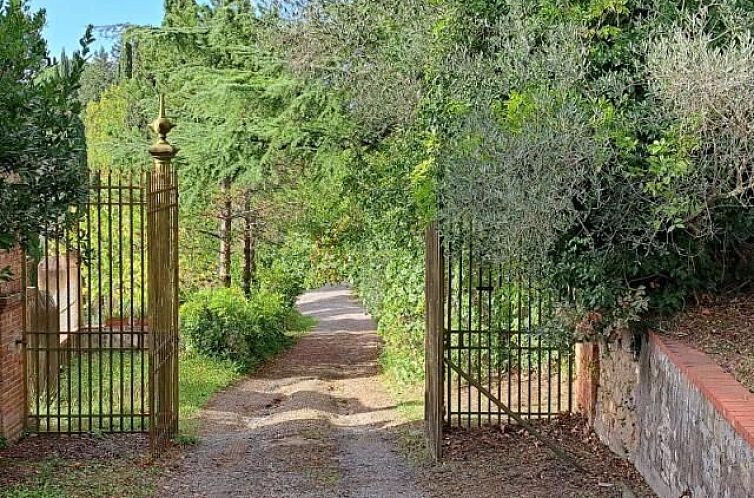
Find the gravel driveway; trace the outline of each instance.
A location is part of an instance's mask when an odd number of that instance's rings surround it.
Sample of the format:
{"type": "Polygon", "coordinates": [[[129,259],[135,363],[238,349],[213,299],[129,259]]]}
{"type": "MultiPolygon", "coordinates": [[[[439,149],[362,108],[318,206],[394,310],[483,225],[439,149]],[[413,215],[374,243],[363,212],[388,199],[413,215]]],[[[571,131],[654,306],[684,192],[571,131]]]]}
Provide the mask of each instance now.
{"type": "Polygon", "coordinates": [[[355,301],[347,288],[330,287],[305,294],[299,301],[299,311],[318,320],[316,328],[292,349],[250,377],[216,396],[201,414],[203,426],[200,445],[190,450],[162,484],[158,496],[217,498],[243,497],[252,498],[424,498],[424,494],[418,490],[412,469],[395,450],[396,427],[400,422],[394,404],[380,381],[377,361],[380,345],[374,322],[355,301]]]}

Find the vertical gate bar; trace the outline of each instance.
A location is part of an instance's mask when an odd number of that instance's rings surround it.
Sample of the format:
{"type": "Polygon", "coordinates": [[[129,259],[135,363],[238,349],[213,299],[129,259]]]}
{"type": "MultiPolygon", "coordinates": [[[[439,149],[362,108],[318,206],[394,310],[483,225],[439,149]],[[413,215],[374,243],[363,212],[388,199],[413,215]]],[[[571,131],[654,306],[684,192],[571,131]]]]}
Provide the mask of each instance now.
{"type": "Polygon", "coordinates": [[[136,381],[134,363],[135,359],[134,345],[136,322],[134,311],[134,301],[135,297],[134,282],[134,271],[135,267],[134,262],[134,201],[133,190],[134,186],[133,171],[129,170],[127,174],[128,194],[128,203],[129,207],[128,214],[128,248],[130,271],[129,300],[129,316],[130,322],[129,345],[129,355],[130,385],[129,396],[130,400],[129,407],[130,421],[129,430],[134,431],[134,414],[135,410],[134,399],[135,383],[136,381]]]}
{"type": "MultiPolygon", "coordinates": [[[[447,319],[445,331],[447,346],[443,356],[451,357],[452,353],[453,339],[453,335],[451,331],[453,330],[452,315],[453,302],[452,304],[453,288],[452,259],[453,257],[451,242],[449,239],[447,245],[447,250],[444,254],[442,264],[447,266],[447,294],[444,295],[443,304],[447,309],[447,319]]],[[[452,380],[453,372],[449,369],[444,369],[445,373],[447,388],[447,392],[445,401],[447,412],[447,423],[452,425],[452,380]]]]}
{"type": "MultiPolygon", "coordinates": [[[[161,392],[161,438],[165,438],[168,434],[170,418],[169,409],[171,386],[165,383],[166,379],[171,379],[165,374],[170,374],[170,360],[169,356],[170,338],[170,324],[172,320],[167,312],[169,303],[167,291],[160,299],[160,305],[163,314],[162,318],[164,334],[161,340],[161,368],[158,374],[158,386],[161,392]]],[[[169,262],[169,252],[171,247],[170,238],[171,230],[169,226],[170,220],[170,210],[167,206],[169,202],[168,183],[168,178],[164,175],[161,179],[161,209],[165,211],[162,217],[167,224],[166,229],[160,242],[164,245],[163,249],[168,256],[160,269],[161,277],[160,281],[164,284],[169,293],[173,286],[169,279],[170,273],[170,268],[166,266],[169,262]]]]}
{"type": "MultiPolygon", "coordinates": [[[[82,335],[84,324],[84,315],[83,317],[84,304],[82,298],[84,284],[83,279],[82,272],[84,261],[82,249],[82,230],[83,216],[80,215],[75,227],[74,237],[76,250],[75,251],[77,259],[77,297],[78,327],[75,346],[76,354],[76,372],[70,372],[71,380],[75,375],[77,379],[77,387],[76,428],[77,432],[82,432],[82,409],[81,362],[82,335]]],[[[82,208],[86,209],[87,203],[85,202],[82,208]]]]}
{"type": "Polygon", "coordinates": [[[54,399],[54,404],[56,408],[55,418],[56,432],[60,433],[62,420],[63,417],[61,403],[61,384],[60,365],[61,347],[60,343],[62,334],[60,330],[60,315],[62,311],[63,304],[60,298],[60,290],[61,266],[60,261],[61,257],[60,252],[60,228],[56,225],[54,229],[54,238],[55,270],[56,274],[55,283],[55,302],[57,305],[57,312],[55,318],[57,325],[57,332],[50,335],[47,342],[48,353],[55,361],[50,365],[54,372],[54,382],[55,386],[54,399]]]}
{"type": "Polygon", "coordinates": [[[147,312],[150,319],[150,337],[149,346],[150,372],[147,380],[150,393],[151,416],[150,421],[150,432],[154,454],[158,451],[158,442],[160,426],[160,393],[156,384],[157,372],[160,366],[160,337],[161,331],[159,319],[155,314],[158,308],[156,303],[159,298],[155,284],[160,267],[154,256],[156,247],[157,239],[155,228],[158,207],[160,203],[160,189],[159,178],[155,176],[153,170],[150,174],[150,184],[147,195],[150,200],[148,210],[147,253],[150,263],[147,280],[148,297],[147,306],[147,312]]]}
{"type": "MultiPolygon", "coordinates": [[[[538,410],[539,418],[542,418],[543,407],[542,402],[542,376],[544,367],[542,361],[542,334],[538,332],[537,337],[537,379],[538,387],[537,391],[538,395],[537,402],[538,400],[538,410]]],[[[537,325],[541,330],[542,324],[542,295],[540,286],[537,284],[537,299],[536,303],[537,309],[537,325]]]]}
{"type": "MultiPolygon", "coordinates": [[[[513,309],[515,296],[513,292],[514,287],[512,282],[513,276],[512,271],[512,261],[510,258],[507,262],[506,300],[507,316],[507,367],[506,365],[508,379],[507,386],[507,404],[509,408],[513,409],[512,401],[513,387],[513,364],[514,360],[513,355],[513,309]]],[[[506,415],[507,423],[510,423],[510,416],[506,415]]]]}
{"type": "MultiPolygon", "coordinates": [[[[469,234],[468,252],[468,274],[466,287],[468,291],[468,298],[467,307],[468,319],[467,321],[468,331],[467,352],[468,368],[467,372],[471,375],[472,369],[472,353],[473,331],[473,316],[472,288],[473,284],[473,240],[471,234],[469,234]]],[[[467,427],[471,429],[472,419],[472,387],[469,382],[467,394],[467,427]]],[[[469,231],[471,233],[471,225],[469,231]]]]}
{"type": "Polygon", "coordinates": [[[88,257],[88,264],[87,278],[88,282],[87,293],[87,299],[88,303],[87,316],[88,327],[87,332],[86,352],[87,362],[87,379],[88,407],[89,423],[88,430],[93,431],[93,421],[92,416],[94,409],[94,397],[93,390],[94,388],[91,368],[93,360],[93,321],[94,317],[93,306],[94,291],[93,290],[94,283],[93,279],[94,267],[94,250],[92,240],[93,220],[93,208],[91,204],[92,188],[96,188],[94,182],[94,176],[90,176],[90,185],[88,190],[89,198],[87,204],[87,230],[86,230],[88,257]]]}
{"type": "Polygon", "coordinates": [[[425,399],[424,428],[430,454],[436,462],[440,458],[441,448],[441,437],[439,432],[442,424],[443,408],[441,404],[443,386],[442,369],[442,351],[444,340],[443,328],[444,312],[442,305],[442,289],[444,282],[442,276],[442,260],[437,229],[434,223],[425,230],[425,293],[425,335],[424,339],[425,351],[425,383],[424,387],[425,399]]]}
{"type": "Polygon", "coordinates": [[[53,406],[55,402],[52,398],[51,389],[51,380],[53,373],[52,363],[51,359],[54,352],[50,351],[50,343],[52,339],[53,330],[51,326],[50,314],[53,310],[50,307],[51,302],[50,269],[50,254],[51,250],[49,240],[51,233],[54,229],[51,225],[45,237],[44,263],[45,265],[45,325],[44,327],[45,331],[41,346],[44,355],[45,369],[45,377],[43,383],[43,387],[45,395],[46,432],[52,432],[52,428],[55,423],[55,416],[53,406]]]}
{"type": "MultiPolygon", "coordinates": [[[[482,355],[482,327],[482,293],[479,289],[476,296],[477,300],[478,317],[477,318],[477,330],[476,334],[477,340],[476,344],[477,352],[477,374],[480,384],[483,383],[482,376],[482,366],[483,362],[482,355]]],[[[482,392],[477,388],[477,425],[481,428],[482,420],[482,392]]],[[[482,274],[481,257],[477,262],[478,268],[477,272],[478,290],[482,285],[482,274]]],[[[477,250],[481,253],[481,247],[477,250]]]]}
{"type": "Polygon", "coordinates": [[[66,262],[66,291],[67,311],[66,316],[67,332],[66,349],[65,354],[66,358],[66,362],[67,400],[68,423],[67,432],[73,432],[73,427],[72,406],[73,402],[72,395],[72,378],[71,374],[72,358],[72,346],[75,336],[72,330],[72,319],[71,314],[73,311],[73,301],[71,295],[71,255],[73,243],[70,239],[70,231],[66,230],[65,234],[66,262]]]}
{"type": "MultiPolygon", "coordinates": [[[[508,347],[505,352],[502,349],[505,339],[504,329],[505,323],[501,316],[496,314],[495,319],[495,326],[498,330],[497,335],[497,358],[496,363],[497,395],[498,400],[503,399],[503,389],[502,384],[504,376],[503,369],[503,355],[507,353],[508,347]]],[[[503,284],[503,277],[505,269],[502,262],[497,265],[497,288],[499,292],[498,296],[501,296],[504,291],[503,284]]],[[[498,427],[502,422],[502,415],[501,410],[497,409],[497,421],[498,427]]],[[[499,309],[502,305],[501,301],[498,305],[499,309]]],[[[510,401],[507,405],[510,406],[510,401]]]]}
{"type": "Polygon", "coordinates": [[[38,342],[39,351],[37,355],[43,355],[42,360],[44,364],[44,378],[42,381],[42,388],[44,389],[45,409],[46,424],[45,431],[49,431],[51,424],[49,381],[51,375],[50,360],[49,352],[45,351],[48,347],[50,330],[50,322],[49,317],[50,313],[49,288],[49,234],[52,228],[49,224],[44,238],[43,257],[45,272],[45,289],[43,298],[44,302],[45,313],[44,326],[43,325],[44,332],[41,338],[38,342]]]}
{"type": "Polygon", "coordinates": [[[436,429],[437,427],[437,441],[436,445],[438,458],[442,458],[443,440],[443,432],[444,426],[443,422],[444,404],[443,382],[448,370],[444,361],[445,351],[448,345],[446,342],[447,330],[444,326],[445,281],[445,251],[438,225],[435,224],[438,248],[438,259],[437,264],[439,268],[439,280],[437,284],[440,294],[437,304],[436,319],[442,335],[441,339],[436,342],[444,349],[440,353],[436,355],[440,370],[437,382],[437,393],[438,399],[436,429]]]}
{"type": "MultiPolygon", "coordinates": [[[[463,290],[464,286],[463,282],[464,256],[465,245],[459,242],[458,261],[458,311],[457,324],[458,322],[457,332],[459,340],[458,355],[459,366],[463,364],[463,353],[465,346],[464,340],[465,336],[463,329],[463,290]]],[[[456,382],[457,406],[457,414],[458,426],[462,427],[463,423],[462,414],[462,381],[460,374],[456,373],[457,383],[456,382]]]]}
{"type": "Polygon", "coordinates": [[[557,338],[557,367],[556,371],[557,375],[557,413],[561,413],[562,409],[562,378],[563,360],[562,355],[563,347],[561,338],[557,338]]]}
{"type": "Polygon", "coordinates": [[[573,371],[574,345],[573,341],[569,337],[568,342],[568,412],[569,414],[573,412],[573,371]]]}
{"type": "Polygon", "coordinates": [[[148,391],[145,385],[145,376],[148,365],[144,365],[150,360],[147,350],[148,346],[148,336],[152,330],[147,321],[146,310],[146,276],[148,269],[148,261],[146,257],[146,235],[147,229],[146,212],[148,209],[148,200],[145,192],[148,188],[149,180],[148,172],[144,172],[140,175],[140,187],[139,191],[140,205],[139,213],[140,219],[140,228],[139,232],[141,261],[141,273],[140,277],[141,294],[140,298],[141,314],[139,342],[140,372],[140,396],[141,430],[145,431],[147,415],[146,410],[150,403],[151,395],[148,391]]]}
{"type": "Polygon", "coordinates": [[[530,272],[527,271],[527,352],[527,368],[528,372],[527,379],[527,409],[528,419],[532,419],[532,374],[533,370],[532,365],[532,289],[530,272]]]}
{"type": "Polygon", "coordinates": [[[179,397],[180,393],[179,376],[179,335],[179,310],[178,306],[179,300],[179,280],[180,274],[179,245],[179,185],[177,168],[173,168],[171,172],[173,176],[172,188],[173,202],[172,200],[173,226],[173,252],[172,256],[173,270],[173,286],[172,305],[173,322],[172,337],[172,348],[171,355],[173,362],[173,397],[171,407],[171,412],[173,416],[173,424],[172,431],[177,434],[179,427],[179,397]]]}
{"type": "MultiPolygon", "coordinates": [[[[52,382],[55,386],[55,391],[52,392],[52,404],[55,410],[52,427],[49,432],[60,432],[60,420],[62,416],[60,404],[60,313],[63,305],[60,300],[60,235],[56,224],[51,235],[54,239],[51,244],[53,253],[55,254],[55,298],[54,303],[57,309],[53,308],[53,312],[57,311],[54,321],[58,326],[47,335],[47,342],[45,346],[47,349],[47,357],[53,361],[49,361],[52,378],[52,382]]],[[[48,377],[47,384],[47,389],[50,390],[50,380],[48,377]]],[[[49,275],[50,270],[48,258],[48,263],[47,274],[49,275]]],[[[50,288],[47,288],[49,294],[50,288]]]]}
{"type": "MultiPolygon", "coordinates": [[[[552,367],[552,341],[549,337],[547,345],[547,370],[548,392],[547,402],[548,420],[551,420],[552,416],[552,367]]],[[[548,318],[553,317],[551,302],[552,296],[551,292],[547,292],[547,314],[548,318]]]]}
{"type": "MultiPolygon", "coordinates": [[[[492,383],[493,344],[492,335],[492,296],[493,292],[492,279],[492,271],[493,267],[490,263],[487,268],[488,285],[487,320],[487,350],[488,360],[487,358],[488,391],[493,392],[492,383]]],[[[491,401],[488,396],[487,403],[488,425],[491,425],[492,421],[491,407],[492,407],[491,401]]]]}
{"type": "Polygon", "coordinates": [[[124,275],[123,268],[124,264],[123,251],[123,207],[123,178],[122,173],[119,169],[117,176],[118,198],[117,210],[118,222],[118,262],[119,278],[118,285],[119,307],[119,318],[120,322],[119,335],[119,368],[120,372],[119,391],[119,411],[118,409],[120,431],[124,431],[124,417],[127,412],[125,402],[125,386],[126,380],[124,374],[124,354],[126,326],[124,308],[124,275]]]}
{"type": "Polygon", "coordinates": [[[97,283],[98,289],[97,302],[98,316],[97,341],[98,383],[99,396],[97,401],[99,406],[97,421],[99,425],[97,429],[101,430],[103,410],[103,379],[102,375],[103,365],[102,353],[103,347],[102,343],[103,325],[103,291],[102,276],[103,272],[102,263],[102,183],[102,175],[98,171],[97,194],[97,228],[96,232],[97,236],[97,283]]]}
{"type": "MultiPolygon", "coordinates": [[[[155,436],[157,428],[155,422],[155,393],[153,384],[155,364],[155,339],[158,324],[155,323],[153,313],[153,289],[148,285],[149,292],[148,301],[149,325],[148,356],[149,360],[148,371],[149,413],[149,423],[150,445],[152,453],[155,453],[155,436]]],[[[148,268],[148,282],[152,283],[153,279],[154,266],[151,256],[153,236],[154,197],[153,190],[153,178],[151,173],[147,173],[146,178],[147,218],[147,232],[146,243],[151,245],[148,249],[150,255],[150,264],[148,268]]]]}
{"type": "Polygon", "coordinates": [[[113,304],[114,294],[114,276],[113,243],[114,243],[112,230],[113,226],[113,215],[112,211],[114,199],[112,177],[112,170],[108,169],[107,207],[108,267],[108,307],[109,314],[105,322],[111,322],[105,329],[108,338],[107,343],[107,352],[109,376],[108,375],[107,380],[109,395],[109,429],[114,430],[114,399],[115,395],[114,391],[114,387],[113,350],[114,346],[113,342],[114,336],[113,316],[114,312],[113,304]]]}
{"type": "MultiPolygon", "coordinates": [[[[61,344],[62,336],[62,331],[58,335],[57,340],[55,345],[58,350],[57,355],[57,392],[59,419],[58,422],[58,432],[62,432],[62,420],[64,416],[65,409],[62,405],[62,394],[66,392],[64,384],[64,373],[67,375],[67,364],[69,355],[67,350],[69,345],[70,335],[70,294],[66,291],[66,303],[60,297],[61,293],[60,282],[61,275],[60,270],[60,260],[63,256],[58,253],[58,277],[56,280],[57,293],[59,306],[62,308],[65,304],[66,312],[66,345],[61,344]],[[61,354],[65,359],[62,363],[60,358],[61,354]]],[[[66,271],[65,278],[67,288],[70,271],[69,264],[67,238],[66,230],[62,227],[60,237],[63,238],[63,246],[66,251],[65,257],[66,271]]],[[[70,429],[70,406],[66,419],[70,429]]],[[[57,252],[59,253],[60,238],[56,238],[57,248],[57,252]]],[[[59,323],[61,308],[57,317],[59,323]]]]}
{"type": "Polygon", "coordinates": [[[522,411],[522,398],[523,394],[522,387],[522,372],[523,368],[522,359],[523,353],[522,320],[523,307],[522,298],[523,284],[521,279],[520,268],[516,268],[516,278],[517,308],[517,376],[517,392],[518,396],[517,401],[518,409],[517,411],[520,415],[522,411]]]}
{"type": "MultiPolygon", "coordinates": [[[[152,302],[155,306],[152,311],[159,310],[159,314],[155,319],[156,324],[155,335],[155,371],[152,380],[156,394],[155,410],[157,425],[157,442],[160,444],[164,427],[164,404],[166,400],[164,396],[164,390],[161,382],[165,359],[165,346],[164,342],[166,330],[164,326],[163,305],[164,294],[157,294],[152,302]]],[[[157,249],[157,242],[161,253],[163,249],[161,235],[157,228],[158,219],[164,217],[164,186],[163,176],[157,178],[154,219],[156,223],[152,233],[154,238],[148,241],[148,248],[157,249]]],[[[150,284],[155,291],[164,284],[164,265],[161,261],[155,268],[155,280],[150,284]]]]}

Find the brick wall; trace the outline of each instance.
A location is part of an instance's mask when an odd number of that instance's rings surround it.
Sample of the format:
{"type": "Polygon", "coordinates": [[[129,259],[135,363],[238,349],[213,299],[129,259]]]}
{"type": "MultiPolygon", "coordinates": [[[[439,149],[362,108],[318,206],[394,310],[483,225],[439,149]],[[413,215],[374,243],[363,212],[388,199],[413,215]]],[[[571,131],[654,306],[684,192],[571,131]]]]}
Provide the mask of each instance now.
{"type": "Polygon", "coordinates": [[[0,436],[11,442],[17,440],[22,434],[25,412],[23,355],[21,347],[18,342],[23,338],[24,309],[22,300],[23,294],[23,283],[21,279],[24,256],[21,250],[0,251],[0,268],[10,267],[13,274],[11,281],[0,283],[0,436]]]}
{"type": "Polygon", "coordinates": [[[600,357],[601,371],[595,430],[608,445],[631,460],[660,498],[677,498],[682,495],[697,498],[750,498],[754,496],[754,396],[704,354],[674,340],[651,334],[642,342],[640,355],[634,350],[614,347],[600,357]]]}

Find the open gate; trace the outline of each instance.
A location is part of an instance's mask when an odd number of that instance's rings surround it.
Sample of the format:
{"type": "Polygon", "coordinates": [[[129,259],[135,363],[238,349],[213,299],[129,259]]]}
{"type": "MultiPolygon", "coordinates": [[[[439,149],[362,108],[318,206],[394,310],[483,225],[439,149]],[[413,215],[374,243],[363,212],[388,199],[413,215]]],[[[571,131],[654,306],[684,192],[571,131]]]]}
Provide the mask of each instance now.
{"type": "Polygon", "coordinates": [[[433,225],[427,232],[426,298],[427,302],[426,365],[427,432],[430,450],[437,459],[441,456],[442,426],[470,427],[546,418],[573,410],[574,344],[573,339],[549,333],[547,325],[555,310],[556,298],[550,290],[542,287],[513,261],[495,265],[484,263],[471,237],[461,245],[444,243],[433,225]]]}
{"type": "MultiPolygon", "coordinates": [[[[26,376],[26,431],[38,433],[149,432],[152,453],[157,454],[178,428],[178,201],[177,178],[170,161],[175,152],[171,146],[172,154],[155,155],[155,167],[149,172],[96,172],[90,177],[86,202],[71,213],[79,220],[74,225],[51,222],[41,243],[38,255],[30,259],[26,272],[26,322],[24,339],[26,376]]],[[[169,146],[161,134],[161,147],[169,146]]]]}

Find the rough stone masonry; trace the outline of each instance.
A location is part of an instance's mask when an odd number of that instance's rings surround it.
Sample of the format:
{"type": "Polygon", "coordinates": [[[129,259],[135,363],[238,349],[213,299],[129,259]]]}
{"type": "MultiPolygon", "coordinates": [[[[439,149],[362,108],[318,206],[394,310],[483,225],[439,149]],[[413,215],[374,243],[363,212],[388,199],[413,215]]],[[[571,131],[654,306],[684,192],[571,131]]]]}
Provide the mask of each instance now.
{"type": "Polygon", "coordinates": [[[754,498],[754,422],[754,401],[747,391],[702,353],[674,341],[653,334],[643,339],[639,348],[632,347],[630,336],[624,335],[621,341],[601,348],[599,391],[595,416],[595,431],[612,450],[630,459],[661,498],[688,496],[695,498],[754,498]]]}

